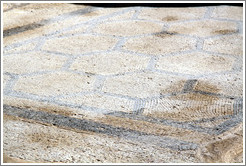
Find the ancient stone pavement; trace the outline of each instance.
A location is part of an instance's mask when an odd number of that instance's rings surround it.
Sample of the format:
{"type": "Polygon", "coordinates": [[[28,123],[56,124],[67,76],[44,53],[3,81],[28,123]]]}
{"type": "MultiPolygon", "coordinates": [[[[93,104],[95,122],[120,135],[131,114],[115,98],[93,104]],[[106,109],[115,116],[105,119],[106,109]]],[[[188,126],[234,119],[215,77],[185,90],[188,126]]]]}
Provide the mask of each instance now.
{"type": "Polygon", "coordinates": [[[39,4],[10,4],[4,3],[3,8],[3,148],[5,162],[68,163],[172,163],[243,162],[243,8],[234,6],[210,6],[177,8],[167,7],[146,7],[141,6],[110,8],[85,5],[45,3],[39,4]]]}

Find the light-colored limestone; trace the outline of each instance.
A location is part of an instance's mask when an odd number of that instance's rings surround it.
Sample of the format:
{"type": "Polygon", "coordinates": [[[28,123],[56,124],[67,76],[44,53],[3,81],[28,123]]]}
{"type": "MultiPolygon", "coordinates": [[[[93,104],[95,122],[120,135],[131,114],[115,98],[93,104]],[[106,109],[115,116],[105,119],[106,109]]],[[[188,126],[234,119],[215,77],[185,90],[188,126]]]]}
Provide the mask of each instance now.
{"type": "Polygon", "coordinates": [[[218,6],[220,7],[215,7],[215,8],[211,16],[213,18],[232,19],[233,20],[241,20],[242,22],[243,18],[243,7],[227,6],[218,6]]]}
{"type": "Polygon", "coordinates": [[[90,52],[99,51],[105,51],[110,49],[116,44],[117,40],[117,39],[111,37],[99,36],[87,35],[84,35],[80,36],[75,36],[63,38],[56,38],[48,40],[46,42],[43,47],[44,50],[59,52],[66,54],[75,55],[82,54],[90,52]]]}
{"type": "MultiPolygon", "coordinates": [[[[33,26],[27,27],[27,30],[16,34],[4,37],[3,40],[4,46],[5,46],[18,42],[28,40],[42,36],[46,36],[53,33],[57,33],[59,31],[70,27],[80,22],[75,18],[71,17],[61,20],[55,20],[42,24],[34,24],[33,26]]],[[[84,32],[86,28],[86,26],[84,26],[74,31],[77,32],[84,32]]],[[[57,36],[62,36],[62,33],[59,35],[57,36]]],[[[74,32],[70,33],[73,34],[73,33],[74,32]]]]}
{"type": "Polygon", "coordinates": [[[3,163],[35,163],[31,161],[29,161],[23,160],[18,158],[10,157],[5,154],[3,154],[3,163]]]}
{"type": "Polygon", "coordinates": [[[165,34],[157,34],[159,35],[129,39],[123,47],[125,49],[141,53],[150,54],[152,55],[165,54],[177,52],[180,52],[194,49],[196,44],[196,40],[191,38],[173,35],[165,34]]]}
{"type": "Polygon", "coordinates": [[[35,3],[27,5],[14,4],[14,8],[4,5],[4,34],[3,45],[7,48],[4,52],[3,81],[3,104],[17,107],[25,111],[42,111],[42,116],[52,114],[57,117],[63,127],[56,126],[36,120],[7,116],[4,112],[3,135],[3,143],[4,155],[19,161],[78,163],[82,162],[93,163],[142,163],[217,162],[242,162],[242,130],[234,131],[238,128],[233,128],[217,136],[200,131],[208,127],[212,129],[231,118],[223,116],[233,114],[234,97],[243,98],[243,65],[242,61],[243,49],[243,35],[229,33],[242,33],[242,8],[227,6],[178,8],[133,7],[121,8],[108,8],[89,6],[81,4],[39,4],[35,3]],[[183,150],[163,148],[163,145],[175,144],[184,141],[197,144],[197,150],[185,150],[187,145],[182,145],[183,150]],[[178,93],[190,88],[186,85],[188,77],[184,74],[193,75],[193,79],[198,79],[194,84],[193,90],[202,92],[178,93]],[[93,133],[76,128],[77,121],[82,122],[89,121],[83,127],[94,128],[93,133]],[[22,74],[16,81],[7,73],[22,74]],[[106,80],[95,77],[93,73],[106,75],[106,80]],[[72,56],[67,60],[66,56],[48,53],[48,51],[55,52],[72,56]],[[157,62],[152,58],[139,54],[157,55],[157,62]],[[89,75],[77,74],[75,70],[85,72],[89,75]],[[94,88],[100,84],[99,92],[94,92],[94,88]],[[206,39],[203,45],[202,40],[197,42],[197,37],[206,39]],[[72,125],[65,126],[70,117],[72,125]],[[169,119],[163,124],[158,119],[169,119]],[[41,48],[40,52],[33,52],[35,48],[41,48]],[[145,67],[156,68],[150,72],[145,67]],[[115,52],[122,49],[129,53],[115,52]],[[209,120],[204,122],[204,118],[214,118],[209,120]],[[236,55],[217,55],[217,53],[236,55]],[[11,86],[6,86],[10,79],[11,86]],[[205,92],[216,93],[205,95],[205,92]],[[165,138],[173,140],[165,142],[165,138]],[[138,56],[131,52],[138,52],[138,56]],[[201,149],[200,158],[198,153],[201,149]],[[120,74],[115,76],[110,74],[120,74]]]}
{"type": "Polygon", "coordinates": [[[50,33],[55,32],[63,28],[71,26],[78,23],[79,19],[74,16],[73,12],[77,10],[81,10],[87,7],[83,5],[77,5],[58,3],[49,4],[43,3],[38,5],[34,4],[31,4],[14,9],[10,12],[4,12],[3,19],[3,26],[5,31],[11,30],[16,34],[9,36],[4,37],[3,42],[4,46],[8,45],[25,40],[31,39],[37,37],[46,35],[50,33]],[[64,14],[63,19],[59,17],[64,14]],[[19,33],[15,33],[19,31],[19,33]]]}
{"type": "Polygon", "coordinates": [[[21,159],[45,163],[126,163],[147,163],[151,162],[155,163],[178,162],[176,163],[191,162],[199,162],[195,157],[195,151],[182,151],[178,153],[177,152],[167,148],[161,148],[152,144],[155,142],[142,143],[138,141],[109,136],[102,134],[84,131],[80,132],[58,128],[53,126],[47,126],[39,124],[29,123],[9,116],[5,116],[3,129],[4,133],[3,138],[3,150],[6,155],[10,155],[17,158],[21,157],[21,159]]]}
{"type": "Polygon", "coordinates": [[[182,90],[185,80],[184,78],[180,77],[161,74],[149,72],[146,72],[142,73],[135,73],[127,75],[119,76],[112,78],[107,78],[105,82],[102,90],[106,92],[114,93],[119,94],[126,95],[134,97],[144,98],[153,96],[157,96],[161,93],[165,94],[166,93],[177,92],[182,90]]]}
{"type": "Polygon", "coordinates": [[[34,30],[30,30],[22,32],[23,33],[18,33],[14,35],[4,37],[3,40],[3,46],[5,47],[9,45],[23,41],[29,40],[40,36],[40,35],[44,34],[43,32],[43,28],[41,27],[42,28],[38,28],[34,30]]]}
{"type": "Polygon", "coordinates": [[[4,95],[3,100],[4,104],[11,106],[20,108],[29,109],[36,111],[41,111],[49,113],[63,115],[69,117],[74,117],[80,119],[94,119],[95,117],[98,118],[103,116],[103,114],[98,112],[88,111],[84,109],[74,107],[64,106],[57,104],[49,102],[46,102],[42,101],[42,102],[34,100],[31,100],[19,97],[8,96],[4,95]]]}
{"type": "Polygon", "coordinates": [[[174,24],[170,25],[169,29],[167,30],[173,33],[184,34],[188,35],[192,35],[200,37],[204,37],[216,35],[220,34],[224,34],[233,33],[237,32],[237,24],[233,22],[220,21],[210,20],[204,20],[200,21],[197,21],[181,23],[174,24]]]}
{"type": "Polygon", "coordinates": [[[167,22],[180,21],[194,19],[198,19],[203,17],[206,11],[206,8],[202,7],[198,7],[200,8],[167,8],[143,9],[142,10],[138,17],[138,18],[143,19],[151,20],[155,20],[167,22]]]}
{"type": "Polygon", "coordinates": [[[101,20],[105,21],[109,19],[110,18],[112,17],[107,17],[107,16],[115,14],[120,11],[126,9],[124,8],[102,8],[104,7],[100,8],[89,10],[89,12],[81,15],[75,15],[73,18],[77,20],[77,23],[84,23],[99,19],[100,20],[99,18],[101,18],[101,20]]]}
{"type": "Polygon", "coordinates": [[[220,53],[226,54],[239,55],[243,55],[243,37],[242,35],[238,35],[234,34],[236,35],[228,35],[215,38],[210,38],[205,40],[204,43],[203,49],[207,51],[217,52],[220,53]]]}
{"type": "Polygon", "coordinates": [[[65,62],[66,62],[67,58],[65,57],[54,55],[44,53],[40,52],[28,52],[30,53],[21,54],[6,56],[3,59],[4,71],[7,72],[17,74],[29,73],[34,72],[40,72],[44,71],[55,70],[60,69],[65,62]]]}
{"type": "Polygon", "coordinates": [[[159,69],[167,71],[176,72],[186,74],[198,75],[199,74],[206,74],[218,72],[227,71],[231,70],[234,60],[233,58],[217,56],[203,53],[199,52],[194,52],[194,53],[178,55],[158,58],[160,59],[159,60],[156,65],[156,68],[159,69]]]}
{"type": "Polygon", "coordinates": [[[133,10],[119,15],[113,16],[107,19],[106,21],[114,21],[123,20],[127,20],[132,18],[135,12],[135,10],[133,10]]]}
{"type": "Polygon", "coordinates": [[[224,75],[206,77],[199,79],[198,80],[198,84],[193,88],[196,90],[197,90],[214,93],[218,93],[230,96],[235,96],[242,97],[243,95],[243,72],[235,72],[237,73],[222,74],[224,75]]]}
{"type": "Polygon", "coordinates": [[[14,8],[14,7],[18,7],[21,3],[4,3],[2,4],[3,12],[6,12],[14,8]]]}
{"type": "Polygon", "coordinates": [[[89,25],[83,25],[85,26],[80,26],[76,28],[72,28],[71,30],[65,30],[57,34],[56,36],[59,37],[71,35],[73,36],[74,35],[83,33],[87,30],[88,26],[89,25]]]}
{"type": "Polygon", "coordinates": [[[95,80],[96,79],[92,76],[87,76],[66,72],[55,72],[57,73],[52,73],[40,75],[32,76],[25,76],[20,78],[17,82],[14,88],[15,91],[20,91],[26,93],[34,94],[42,96],[52,96],[56,95],[73,93],[78,92],[91,90],[93,88],[93,84],[95,80]]]}
{"type": "Polygon", "coordinates": [[[3,74],[3,89],[5,89],[7,83],[10,79],[10,76],[3,74]]]}
{"type": "Polygon", "coordinates": [[[122,21],[118,22],[114,22],[104,23],[97,26],[94,31],[95,32],[103,34],[113,35],[122,36],[131,36],[145,34],[161,32],[162,30],[162,25],[156,23],[141,21],[122,21]]]}
{"type": "MultiPolygon", "coordinates": [[[[69,35],[71,35],[79,33],[84,33],[87,29],[89,26],[90,25],[86,23],[88,21],[93,21],[91,20],[96,19],[99,17],[105,16],[113,13],[118,12],[123,9],[111,8],[101,8],[101,9],[93,11],[80,15],[75,15],[75,16],[55,23],[59,25],[59,26],[63,25],[64,28],[69,25],[70,26],[81,23],[85,22],[85,23],[84,25],[74,28],[76,29],[67,30],[63,32],[58,34],[58,36],[69,35]]],[[[114,16],[107,18],[105,18],[104,22],[108,21],[112,21],[122,19],[130,19],[132,16],[134,12],[135,11],[131,11],[126,13],[114,16]]]]}
{"type": "Polygon", "coordinates": [[[21,46],[12,48],[7,50],[5,49],[3,49],[4,52],[2,53],[7,54],[21,53],[24,52],[34,50],[37,45],[37,42],[33,42],[29,43],[22,45],[21,46]]]}
{"type": "Polygon", "coordinates": [[[70,103],[78,105],[83,105],[87,106],[100,108],[109,110],[116,111],[131,112],[133,109],[134,101],[116,97],[111,96],[107,96],[99,94],[85,94],[87,95],[79,96],[75,96],[69,97],[71,96],[61,98],[60,100],[67,103],[70,103]]]}
{"type": "Polygon", "coordinates": [[[187,93],[189,94],[183,94],[176,96],[153,100],[154,101],[149,101],[146,105],[144,111],[144,115],[156,118],[165,119],[169,119],[177,121],[188,121],[199,120],[205,118],[211,118],[224,115],[232,115],[233,113],[233,100],[227,99],[219,99],[219,98],[206,95],[191,93],[187,93]]]}
{"type": "Polygon", "coordinates": [[[104,22],[109,21],[114,21],[121,20],[130,19],[134,13],[134,11],[130,11],[122,14],[121,11],[126,10],[126,8],[99,8],[95,9],[95,8],[91,10],[88,10],[88,13],[83,14],[79,15],[75,15],[71,18],[77,21],[76,22],[77,24],[82,23],[93,22],[93,20],[102,21],[104,22]]]}
{"type": "Polygon", "coordinates": [[[201,146],[201,151],[198,151],[198,153],[201,157],[201,161],[203,162],[212,163],[223,163],[221,162],[228,163],[243,163],[243,125],[241,122],[240,124],[234,127],[228,131],[224,133],[219,135],[212,141],[208,143],[205,143],[205,145],[201,146]]]}
{"type": "Polygon", "coordinates": [[[47,20],[65,13],[73,12],[73,11],[86,8],[86,6],[82,5],[76,5],[61,3],[41,3],[37,5],[35,3],[31,3],[28,5],[19,7],[14,9],[10,12],[4,12],[3,15],[3,30],[19,27],[26,25],[30,25],[34,23],[37,23],[43,20],[47,20]]]}
{"type": "Polygon", "coordinates": [[[82,71],[90,73],[107,75],[108,74],[114,74],[127,72],[144,69],[147,66],[150,59],[149,57],[144,57],[136,56],[129,54],[117,52],[109,52],[111,53],[97,54],[87,56],[83,56],[76,59],[74,63],[72,64],[70,69],[75,70],[82,71]]]}

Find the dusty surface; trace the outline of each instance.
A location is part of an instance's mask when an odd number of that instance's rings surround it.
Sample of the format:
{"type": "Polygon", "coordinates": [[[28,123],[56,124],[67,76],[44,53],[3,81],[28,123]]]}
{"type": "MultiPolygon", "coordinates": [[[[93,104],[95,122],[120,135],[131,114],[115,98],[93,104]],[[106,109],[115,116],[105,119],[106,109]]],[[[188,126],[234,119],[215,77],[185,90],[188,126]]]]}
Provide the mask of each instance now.
{"type": "Polygon", "coordinates": [[[243,163],[243,25],[243,7],[221,6],[176,8],[134,7],[108,8],[69,4],[29,4],[17,3],[3,5],[3,42],[4,46],[3,63],[3,162],[12,163],[23,163],[27,162],[40,163],[243,163]]]}

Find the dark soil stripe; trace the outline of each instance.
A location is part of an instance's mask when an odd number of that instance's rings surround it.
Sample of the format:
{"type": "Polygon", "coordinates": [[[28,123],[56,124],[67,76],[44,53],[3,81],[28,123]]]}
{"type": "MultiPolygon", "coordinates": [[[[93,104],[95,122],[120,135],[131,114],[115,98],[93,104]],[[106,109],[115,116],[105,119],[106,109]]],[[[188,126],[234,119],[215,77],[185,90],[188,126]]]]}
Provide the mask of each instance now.
{"type": "Polygon", "coordinates": [[[61,115],[48,113],[48,112],[37,111],[21,108],[14,107],[6,105],[4,105],[3,108],[4,113],[8,115],[15,116],[40,122],[54,125],[58,127],[61,127],[74,129],[94,132],[102,134],[106,134],[111,136],[115,136],[136,141],[146,144],[150,144],[158,146],[172,149],[177,150],[193,150],[197,148],[197,144],[180,140],[159,136],[133,130],[120,127],[116,127],[88,120],[69,117],[61,115]]]}

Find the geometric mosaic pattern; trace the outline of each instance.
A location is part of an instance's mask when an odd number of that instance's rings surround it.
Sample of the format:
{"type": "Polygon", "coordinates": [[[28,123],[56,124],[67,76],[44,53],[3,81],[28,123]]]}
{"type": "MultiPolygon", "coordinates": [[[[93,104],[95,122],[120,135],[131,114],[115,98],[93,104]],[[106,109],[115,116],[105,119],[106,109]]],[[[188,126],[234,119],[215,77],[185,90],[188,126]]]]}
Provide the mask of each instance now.
{"type": "MultiPolygon", "coordinates": [[[[212,137],[223,134],[242,123],[243,117],[243,71],[242,8],[236,7],[221,6],[185,8],[159,8],[143,7],[105,8],[85,6],[78,6],[56,14],[52,13],[42,17],[41,10],[36,10],[33,15],[30,10],[34,4],[23,5],[6,11],[3,17],[4,26],[3,37],[4,48],[3,61],[3,80],[4,114],[65,128],[93,132],[140,142],[144,144],[152,143],[156,146],[177,150],[197,150],[201,145],[202,139],[195,140],[195,133],[212,137]],[[24,13],[27,18],[37,16],[35,21],[27,21],[15,27],[15,22],[10,22],[8,18],[17,17],[10,13],[23,11],[31,13],[24,13]],[[107,117],[89,120],[82,117],[89,114],[107,117]],[[178,135],[172,133],[186,131],[194,138],[178,135]],[[72,111],[59,112],[63,107],[72,109],[72,111]],[[233,13],[228,16],[219,10],[223,10],[233,13]],[[54,107],[48,111],[43,109],[47,105],[54,107]],[[145,122],[149,129],[144,127],[145,122]]],[[[32,160],[31,156],[23,158],[32,160]]],[[[18,152],[14,157],[19,156],[18,152]]]]}

